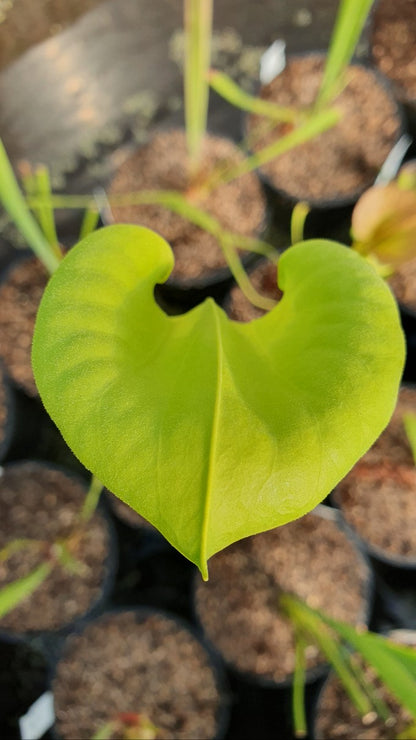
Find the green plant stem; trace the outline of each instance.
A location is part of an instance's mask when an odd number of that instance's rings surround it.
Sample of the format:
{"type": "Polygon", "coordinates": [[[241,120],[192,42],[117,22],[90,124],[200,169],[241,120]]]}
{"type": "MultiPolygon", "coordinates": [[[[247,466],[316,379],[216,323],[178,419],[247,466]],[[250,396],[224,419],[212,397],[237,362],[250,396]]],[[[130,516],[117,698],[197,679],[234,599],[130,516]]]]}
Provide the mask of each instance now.
{"type": "Polygon", "coordinates": [[[41,548],[45,546],[45,541],[38,540],[34,540],[27,538],[17,538],[13,540],[0,550],[0,563],[5,561],[15,553],[27,548],[34,547],[41,548]]]}
{"type": "MultiPolygon", "coordinates": [[[[223,251],[233,275],[248,299],[258,307],[269,311],[276,303],[258,294],[248,279],[234,248],[236,247],[248,250],[277,261],[278,253],[271,245],[257,238],[239,235],[223,229],[217,220],[209,214],[189,202],[186,197],[175,191],[141,191],[112,198],[110,204],[118,207],[145,204],[159,204],[176,213],[212,235],[217,239],[223,251]]],[[[74,208],[91,207],[92,201],[88,196],[53,196],[53,204],[55,208],[69,207],[74,208]]],[[[29,202],[32,207],[37,204],[37,199],[30,198],[29,202]]]]}
{"type": "Polygon", "coordinates": [[[333,636],[322,620],[300,600],[290,594],[283,594],[280,598],[279,603],[284,612],[295,625],[297,629],[312,637],[339,676],[351,700],[361,715],[365,716],[372,710],[372,706],[367,696],[363,691],[355,676],[333,636]]]}
{"type": "Polygon", "coordinates": [[[2,142],[0,140],[0,200],[5,209],[35,254],[45,266],[49,273],[53,273],[59,265],[60,258],[52,247],[48,243],[36,221],[28,209],[26,202],[21,192],[16,179],[2,142]]]}
{"type": "Polygon", "coordinates": [[[202,142],[205,135],[209,95],[208,74],[210,59],[213,10],[213,0],[184,0],[185,57],[184,84],[185,112],[186,133],[191,179],[197,174],[200,164],[202,142]]]}
{"type": "Polygon", "coordinates": [[[292,210],[290,229],[291,227],[291,244],[293,245],[304,240],[304,228],[306,219],[310,211],[309,205],[305,202],[299,201],[292,210]]]}
{"type": "Polygon", "coordinates": [[[58,245],[58,240],[56,231],[54,214],[51,202],[51,187],[48,169],[43,166],[39,166],[35,172],[36,190],[42,198],[44,203],[43,207],[39,209],[38,218],[40,226],[44,235],[52,249],[60,251],[58,245]]]}
{"type": "Polygon", "coordinates": [[[264,116],[276,122],[296,123],[301,113],[294,108],[284,107],[263,99],[250,95],[241,88],[227,75],[217,70],[211,69],[208,77],[211,88],[231,104],[245,111],[264,116]]]}
{"type": "Polygon", "coordinates": [[[339,93],[342,86],[342,77],[352,57],[372,4],[374,0],[341,0],[332,36],[322,81],[316,102],[316,110],[320,110],[332,102],[335,96],[339,93]]]}
{"type": "Polygon", "coordinates": [[[219,239],[225,256],[234,278],[245,296],[253,305],[262,310],[267,311],[273,309],[276,305],[276,301],[261,295],[255,289],[249,279],[246,272],[243,267],[234,245],[229,239],[219,239]]]}
{"type": "Polygon", "coordinates": [[[204,191],[209,192],[216,189],[220,183],[222,184],[234,180],[241,176],[261,167],[277,157],[310,140],[337,124],[340,118],[340,112],[334,108],[311,115],[311,116],[303,123],[276,141],[250,156],[238,165],[231,167],[223,171],[216,176],[208,179],[208,182],[204,184],[204,191]]]}
{"type": "Polygon", "coordinates": [[[295,731],[295,736],[299,738],[305,737],[307,733],[307,726],[305,710],[305,681],[306,659],[305,652],[306,646],[306,642],[301,634],[296,633],[295,637],[296,641],[295,648],[295,669],[293,679],[293,689],[292,700],[293,720],[295,731]]]}
{"type": "MultiPolygon", "coordinates": [[[[387,722],[391,715],[388,707],[378,694],[377,690],[373,685],[371,681],[367,679],[364,671],[357,661],[355,656],[351,656],[350,661],[350,666],[352,671],[360,684],[367,695],[377,714],[381,718],[383,722],[387,722]]],[[[343,651],[346,658],[348,658],[349,654],[344,646],[340,647],[343,651]]]]}
{"type": "Polygon", "coordinates": [[[80,230],[79,239],[80,241],[91,233],[96,229],[99,219],[100,214],[96,208],[92,208],[88,207],[85,211],[82,222],[80,230]]]}
{"type": "Polygon", "coordinates": [[[97,508],[101,493],[103,489],[102,483],[94,476],[92,476],[90,486],[88,491],[83,505],[81,511],[80,518],[84,523],[88,522],[91,517],[97,508]]]}

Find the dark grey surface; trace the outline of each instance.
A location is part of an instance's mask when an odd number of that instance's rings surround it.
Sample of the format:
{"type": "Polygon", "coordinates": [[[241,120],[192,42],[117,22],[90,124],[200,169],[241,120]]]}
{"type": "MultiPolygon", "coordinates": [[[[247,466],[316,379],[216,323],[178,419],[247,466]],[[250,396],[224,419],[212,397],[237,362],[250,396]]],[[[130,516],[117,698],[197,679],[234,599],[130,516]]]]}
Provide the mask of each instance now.
{"type": "MultiPolygon", "coordinates": [[[[182,0],[110,0],[82,17],[69,29],[29,50],[0,74],[0,133],[13,161],[26,158],[33,162],[44,162],[56,172],[74,170],[81,157],[99,162],[102,152],[135,135],[140,139],[148,126],[163,121],[178,120],[181,91],[181,73],[169,54],[169,43],[173,33],[182,26],[182,0]]],[[[243,44],[243,68],[251,57],[276,38],[285,38],[290,50],[321,48],[327,44],[337,4],[333,0],[216,0],[214,26],[217,33],[234,27],[234,39],[243,44]]],[[[214,99],[211,120],[213,130],[238,127],[238,115],[214,99]]],[[[241,60],[241,49],[231,58],[238,66],[241,60]]]]}

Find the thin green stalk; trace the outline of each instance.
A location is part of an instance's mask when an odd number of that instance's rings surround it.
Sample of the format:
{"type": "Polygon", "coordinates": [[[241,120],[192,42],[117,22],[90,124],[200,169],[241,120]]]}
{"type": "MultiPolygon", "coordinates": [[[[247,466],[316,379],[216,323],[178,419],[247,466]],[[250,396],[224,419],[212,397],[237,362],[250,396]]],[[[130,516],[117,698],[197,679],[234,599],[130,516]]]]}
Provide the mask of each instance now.
{"type": "MultiPolygon", "coordinates": [[[[118,207],[145,204],[159,204],[183,217],[215,237],[222,248],[226,259],[234,276],[247,298],[257,306],[265,310],[269,310],[274,306],[275,302],[263,297],[255,291],[242,266],[239,258],[235,250],[235,246],[267,257],[277,262],[278,253],[271,245],[257,238],[236,234],[223,229],[217,220],[209,214],[190,203],[186,197],[175,191],[139,191],[139,192],[113,197],[110,204],[118,207]]],[[[55,208],[71,207],[76,208],[91,206],[91,200],[86,196],[53,196],[53,204],[55,208]]],[[[36,205],[37,200],[32,199],[28,200],[32,206],[36,205]]],[[[96,197],[96,204],[99,208],[99,203],[96,197]]]]}
{"type": "Polygon", "coordinates": [[[17,538],[13,540],[0,550],[0,563],[5,561],[9,558],[15,553],[28,548],[32,547],[41,548],[45,546],[45,542],[40,540],[34,540],[27,538],[17,538]]]}
{"type": "Polygon", "coordinates": [[[321,612],[317,612],[318,618],[329,626],[338,635],[355,649],[374,670],[389,690],[404,707],[416,718],[416,658],[414,649],[396,645],[380,635],[369,632],[360,632],[350,625],[334,620],[321,612]]]}
{"type": "Polygon", "coordinates": [[[295,639],[296,639],[295,648],[295,669],[293,679],[292,708],[295,733],[295,737],[302,738],[307,735],[307,726],[305,708],[305,683],[306,661],[305,651],[307,644],[302,635],[296,632],[295,639]]]}
{"type": "Polygon", "coordinates": [[[341,0],[335,24],[327,57],[323,78],[316,102],[316,110],[320,110],[331,103],[340,90],[344,73],[352,57],[372,4],[374,0],[341,0]]]}
{"type": "Polygon", "coordinates": [[[219,185],[230,181],[261,167],[282,154],[312,139],[337,124],[340,118],[340,112],[333,108],[312,115],[302,124],[274,142],[252,155],[243,160],[240,164],[229,168],[216,179],[212,178],[204,186],[204,190],[210,191],[214,190],[219,185]]]}
{"type": "Polygon", "coordinates": [[[84,577],[90,572],[90,567],[72,555],[69,546],[65,540],[59,540],[54,545],[54,554],[57,560],[65,570],[72,574],[84,577]]]}
{"type": "Polygon", "coordinates": [[[88,521],[95,511],[98,505],[99,500],[103,487],[102,483],[94,476],[92,476],[90,486],[88,491],[83,505],[81,511],[80,518],[84,523],[88,521]]]}
{"type": "Polygon", "coordinates": [[[38,166],[35,172],[36,190],[42,198],[44,205],[38,210],[38,218],[41,229],[50,246],[59,252],[58,240],[56,231],[54,213],[51,203],[51,187],[49,173],[47,168],[43,166],[38,166]]]}
{"type": "Polygon", "coordinates": [[[324,622],[317,616],[304,604],[295,597],[284,593],[280,598],[280,606],[294,624],[307,635],[311,636],[337,673],[351,700],[361,715],[365,716],[372,710],[372,706],[367,696],[363,691],[354,674],[340,649],[339,645],[324,622]]]}
{"type": "Polygon", "coordinates": [[[187,145],[190,164],[190,171],[191,179],[198,171],[200,163],[202,142],[205,135],[208,108],[209,88],[207,79],[210,61],[213,9],[213,0],[184,0],[185,57],[184,82],[185,116],[187,145]]]}
{"type": "Polygon", "coordinates": [[[95,230],[97,226],[99,219],[100,214],[96,208],[87,208],[84,214],[80,230],[79,239],[80,241],[95,230]]]}
{"type": "Polygon", "coordinates": [[[0,201],[7,212],[33,251],[45,266],[49,273],[53,273],[59,264],[60,259],[53,249],[49,244],[28,208],[23,195],[19,187],[4,147],[0,139],[0,201]]]}
{"type": "Polygon", "coordinates": [[[292,211],[290,229],[291,227],[291,244],[293,245],[304,240],[304,232],[305,222],[310,210],[309,204],[300,200],[294,207],[292,211]]]}
{"type": "MultiPolygon", "coordinates": [[[[381,718],[383,722],[387,722],[391,716],[391,713],[386,703],[382,699],[377,690],[366,676],[364,670],[353,655],[350,659],[350,666],[352,671],[368,697],[377,715],[381,718]]],[[[342,649],[346,658],[349,653],[347,654],[346,648],[342,645],[342,649]]]]}
{"type": "Polygon", "coordinates": [[[272,102],[250,95],[241,88],[226,74],[217,70],[213,69],[209,71],[209,81],[211,88],[232,105],[242,110],[270,118],[272,121],[279,122],[295,123],[299,117],[299,112],[294,108],[280,106],[272,102]]]}
{"type": "Polygon", "coordinates": [[[234,245],[229,239],[220,237],[220,243],[229,266],[235,280],[246,297],[253,305],[262,310],[267,311],[273,309],[276,305],[276,301],[261,295],[255,289],[249,279],[243,267],[234,245]]]}
{"type": "Polygon", "coordinates": [[[23,161],[19,163],[19,174],[23,189],[27,197],[36,197],[37,193],[36,183],[36,179],[31,166],[28,161],[23,161]]]}

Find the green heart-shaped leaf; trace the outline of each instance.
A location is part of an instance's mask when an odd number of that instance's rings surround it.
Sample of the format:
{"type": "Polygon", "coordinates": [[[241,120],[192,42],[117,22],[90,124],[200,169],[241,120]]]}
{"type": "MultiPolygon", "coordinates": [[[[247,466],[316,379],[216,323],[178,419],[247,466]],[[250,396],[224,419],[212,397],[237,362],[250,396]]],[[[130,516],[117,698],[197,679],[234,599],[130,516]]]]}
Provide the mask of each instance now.
{"type": "Polygon", "coordinates": [[[239,538],[292,521],[314,507],[350,469],[387,424],[395,404],[404,358],[404,344],[395,303],[387,286],[359,255],[334,242],[307,241],[287,250],[279,262],[279,283],[285,297],[269,314],[248,324],[233,323],[210,298],[184,315],[169,317],[157,306],[153,296],[155,283],[166,280],[173,266],[172,252],[162,238],[142,227],[118,225],[95,232],[70,251],[48,284],[38,315],[33,348],[34,372],[43,403],[76,455],[105,485],[161,530],[168,540],[207,574],[207,558],[239,538]]]}

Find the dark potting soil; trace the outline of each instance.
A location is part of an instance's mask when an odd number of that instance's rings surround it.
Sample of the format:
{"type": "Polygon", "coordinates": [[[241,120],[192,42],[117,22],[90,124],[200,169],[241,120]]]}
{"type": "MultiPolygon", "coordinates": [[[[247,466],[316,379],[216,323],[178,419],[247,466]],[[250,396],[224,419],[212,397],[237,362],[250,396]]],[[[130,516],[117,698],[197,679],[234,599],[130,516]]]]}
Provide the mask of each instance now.
{"type": "Polygon", "coordinates": [[[407,440],[402,418],[405,412],[416,413],[416,390],[404,387],[400,391],[398,403],[391,421],[386,429],[369,451],[344,479],[336,490],[335,499],[340,506],[347,521],[363,539],[386,553],[414,560],[416,556],[416,472],[410,446],[407,440]]]}
{"type": "Polygon", "coordinates": [[[396,92],[403,101],[416,100],[416,61],[415,57],[416,39],[416,3],[412,0],[379,0],[374,10],[372,36],[371,42],[373,58],[380,71],[393,81],[396,85],[396,92]]]}
{"type": "MultiPolygon", "coordinates": [[[[198,582],[196,588],[196,609],[206,634],[227,661],[240,671],[277,682],[285,680],[293,673],[295,664],[294,639],[292,625],[278,612],[278,590],[290,591],[306,601],[309,606],[321,609],[330,616],[355,624],[360,623],[365,619],[367,569],[347,538],[337,527],[333,521],[310,514],[294,522],[262,534],[241,541],[213,557],[210,563],[210,577],[208,583],[198,582]]],[[[314,645],[307,648],[307,666],[311,668],[324,660],[314,645]]]]}
{"type": "Polygon", "coordinates": [[[365,668],[364,672],[368,680],[372,682],[378,695],[388,707],[392,715],[385,723],[375,712],[371,712],[362,718],[351,702],[338,678],[333,674],[325,685],[320,697],[316,719],[315,734],[316,740],[370,740],[395,740],[411,721],[411,715],[394,700],[385,688],[377,679],[373,671],[369,668],[365,668]]]}
{"type": "Polygon", "coordinates": [[[0,286],[0,356],[9,375],[15,383],[23,388],[27,394],[34,397],[38,395],[31,366],[31,347],[37,310],[49,276],[41,262],[34,257],[19,262],[10,270],[0,286]]]}
{"type": "MultiPolygon", "coordinates": [[[[266,164],[261,169],[273,185],[296,199],[304,199],[310,202],[329,201],[352,198],[372,184],[388,154],[397,139],[400,128],[400,122],[394,102],[377,79],[372,71],[358,65],[351,65],[347,71],[347,85],[336,99],[336,106],[342,114],[341,119],[336,126],[266,164]]],[[[323,69],[323,57],[317,53],[290,59],[284,71],[261,90],[261,98],[286,106],[295,106],[300,109],[308,109],[314,104],[321,80],[323,69]]],[[[258,116],[249,116],[249,136],[251,147],[256,150],[270,144],[289,131],[287,124],[272,127],[258,116]]]]}
{"type": "Polygon", "coordinates": [[[57,732],[61,738],[90,738],[107,722],[114,719],[119,713],[143,713],[158,728],[157,739],[213,738],[216,733],[216,717],[219,706],[219,694],[214,675],[204,650],[191,633],[171,619],[156,613],[149,615],[140,623],[132,611],[108,616],[89,625],[81,635],[71,638],[63,659],[59,663],[53,684],[57,732]]]}
{"type": "MultiPolygon", "coordinates": [[[[221,248],[214,237],[180,216],[158,205],[142,205],[126,207],[112,206],[113,215],[117,222],[137,223],[153,229],[162,235],[173,248],[176,262],[171,276],[184,280],[198,278],[208,271],[215,271],[227,265],[221,248]]],[[[185,136],[182,131],[170,131],[156,136],[145,146],[132,155],[120,168],[110,186],[109,197],[146,189],[161,189],[174,190],[185,193],[189,185],[185,136]]],[[[192,204],[206,211],[218,220],[224,229],[246,236],[257,235],[264,225],[265,203],[260,184],[255,174],[251,173],[229,183],[220,185],[207,195],[193,196],[192,204]]],[[[207,135],[204,143],[201,181],[215,169],[242,162],[243,155],[231,141],[207,135]]]]}
{"type": "Polygon", "coordinates": [[[30,47],[58,33],[73,22],[81,15],[97,5],[104,0],[35,0],[0,0],[0,69],[11,62],[30,47]]]}
{"type": "Polygon", "coordinates": [[[70,552],[81,563],[82,573],[71,573],[56,562],[50,575],[33,594],[0,620],[0,628],[17,632],[58,629],[73,621],[87,611],[98,598],[105,571],[105,562],[109,544],[107,526],[97,511],[85,526],[80,526],[78,516],[87,492],[82,484],[72,479],[62,472],[36,463],[29,462],[4,467],[0,481],[0,549],[17,539],[41,540],[41,545],[32,544],[11,554],[7,559],[0,562],[0,588],[28,574],[53,554],[53,544],[75,533],[69,546],[70,552]]]}
{"type": "MultiPolygon", "coordinates": [[[[266,261],[258,265],[249,275],[250,281],[257,292],[263,296],[279,301],[283,294],[277,286],[277,267],[273,262],[266,261]]],[[[241,322],[247,322],[260,317],[265,314],[264,310],[253,305],[244,294],[240,287],[236,285],[231,290],[229,296],[229,300],[226,306],[227,315],[233,320],[241,322]]]]}
{"type": "Polygon", "coordinates": [[[388,282],[392,289],[399,303],[411,311],[416,313],[416,258],[408,261],[398,267],[392,276],[388,278],[388,282]]]}

